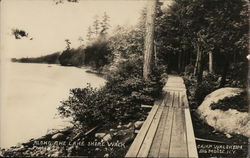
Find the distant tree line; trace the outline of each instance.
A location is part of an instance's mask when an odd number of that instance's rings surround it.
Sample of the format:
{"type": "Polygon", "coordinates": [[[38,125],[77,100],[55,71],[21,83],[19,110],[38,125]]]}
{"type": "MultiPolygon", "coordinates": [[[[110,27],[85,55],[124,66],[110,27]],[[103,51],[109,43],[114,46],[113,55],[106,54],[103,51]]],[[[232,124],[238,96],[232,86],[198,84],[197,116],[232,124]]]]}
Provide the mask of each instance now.
{"type": "MultiPolygon", "coordinates": [[[[71,42],[69,39],[65,39],[66,45],[65,50],[61,52],[57,52],[52,54],[33,58],[27,58],[29,57],[19,59],[13,58],[12,59],[13,62],[32,63],[41,63],[56,64],[60,64],[64,66],[81,66],[85,65],[90,66],[96,69],[99,69],[105,65],[106,65],[111,62],[110,58],[110,54],[111,54],[110,50],[108,47],[108,40],[106,40],[108,33],[108,29],[110,28],[109,21],[109,17],[105,11],[101,20],[100,21],[98,15],[94,16],[93,26],[88,27],[87,38],[86,42],[87,41],[88,42],[86,46],[83,45],[84,39],[81,37],[78,38],[80,45],[78,48],[71,48],[71,42]]],[[[27,36],[27,33],[21,30],[21,35],[27,36]]],[[[20,34],[20,30],[14,30],[15,34],[20,34]]]]}
{"type": "Polygon", "coordinates": [[[60,54],[60,52],[58,52],[48,55],[37,57],[30,58],[26,57],[17,59],[18,58],[12,58],[11,61],[14,62],[29,63],[39,63],[54,64],[59,64],[59,59],[58,61],[60,54]]]}

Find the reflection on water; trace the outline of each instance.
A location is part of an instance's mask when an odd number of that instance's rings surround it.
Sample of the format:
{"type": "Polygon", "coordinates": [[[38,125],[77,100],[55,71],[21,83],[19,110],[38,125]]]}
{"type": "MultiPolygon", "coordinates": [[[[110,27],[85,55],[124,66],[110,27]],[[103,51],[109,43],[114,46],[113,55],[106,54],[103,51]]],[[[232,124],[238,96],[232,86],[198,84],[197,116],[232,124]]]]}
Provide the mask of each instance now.
{"type": "Polygon", "coordinates": [[[23,142],[33,138],[41,136],[46,133],[48,129],[57,128],[57,129],[62,128],[69,124],[67,120],[64,120],[55,115],[57,112],[56,108],[60,105],[61,100],[67,99],[69,93],[69,89],[76,88],[85,87],[87,83],[91,83],[92,86],[99,87],[105,84],[105,80],[93,74],[86,73],[85,69],[81,69],[73,67],[64,67],[56,65],[10,63],[4,66],[4,71],[1,72],[1,112],[1,126],[0,130],[1,138],[0,136],[1,147],[8,147],[15,145],[19,142],[23,142]]]}

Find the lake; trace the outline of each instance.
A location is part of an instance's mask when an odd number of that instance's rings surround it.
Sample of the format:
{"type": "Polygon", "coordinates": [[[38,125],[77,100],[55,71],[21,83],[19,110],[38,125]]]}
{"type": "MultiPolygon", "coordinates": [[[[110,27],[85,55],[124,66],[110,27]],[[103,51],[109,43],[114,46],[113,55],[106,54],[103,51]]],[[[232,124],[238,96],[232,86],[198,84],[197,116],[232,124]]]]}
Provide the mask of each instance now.
{"type": "Polygon", "coordinates": [[[1,122],[0,135],[1,133],[0,142],[0,147],[4,148],[9,147],[28,140],[39,137],[47,133],[51,129],[60,129],[70,124],[68,120],[60,118],[57,114],[57,108],[60,104],[60,101],[68,99],[69,94],[69,90],[73,88],[81,88],[86,87],[87,83],[89,83],[95,87],[100,87],[104,85],[106,80],[93,74],[87,73],[85,68],[65,67],[57,65],[39,64],[8,63],[7,63],[2,67],[1,74],[1,103],[0,116],[1,122]]]}

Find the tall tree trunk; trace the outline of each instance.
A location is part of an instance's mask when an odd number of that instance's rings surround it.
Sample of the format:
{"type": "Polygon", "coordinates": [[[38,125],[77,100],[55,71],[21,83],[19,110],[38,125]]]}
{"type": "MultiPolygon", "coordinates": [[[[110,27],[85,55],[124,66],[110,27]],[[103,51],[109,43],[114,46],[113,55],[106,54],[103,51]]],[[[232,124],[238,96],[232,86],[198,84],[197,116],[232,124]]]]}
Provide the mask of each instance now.
{"type": "Polygon", "coordinates": [[[198,66],[197,81],[198,84],[202,82],[203,72],[203,53],[204,52],[200,51],[199,61],[198,66]]]}
{"type": "Polygon", "coordinates": [[[224,86],[226,83],[226,79],[229,68],[229,60],[226,56],[225,54],[225,58],[223,71],[222,78],[220,83],[220,87],[224,87],[224,86]]]}
{"type": "Polygon", "coordinates": [[[198,85],[200,82],[201,84],[202,79],[203,67],[203,53],[201,49],[200,48],[199,44],[197,44],[197,55],[195,67],[194,72],[195,77],[196,75],[198,85]]]}
{"type": "Polygon", "coordinates": [[[144,61],[143,72],[143,76],[145,80],[149,80],[149,76],[152,70],[152,60],[154,45],[154,34],[155,24],[156,8],[157,0],[149,0],[148,3],[147,9],[146,24],[146,35],[144,45],[144,61]]]}
{"type": "Polygon", "coordinates": [[[195,47],[197,50],[196,56],[196,60],[194,68],[194,72],[193,75],[196,76],[197,74],[198,69],[199,59],[200,53],[198,44],[196,44],[195,47]]]}
{"type": "Polygon", "coordinates": [[[210,50],[209,55],[209,72],[212,73],[213,73],[213,54],[210,50]]]}

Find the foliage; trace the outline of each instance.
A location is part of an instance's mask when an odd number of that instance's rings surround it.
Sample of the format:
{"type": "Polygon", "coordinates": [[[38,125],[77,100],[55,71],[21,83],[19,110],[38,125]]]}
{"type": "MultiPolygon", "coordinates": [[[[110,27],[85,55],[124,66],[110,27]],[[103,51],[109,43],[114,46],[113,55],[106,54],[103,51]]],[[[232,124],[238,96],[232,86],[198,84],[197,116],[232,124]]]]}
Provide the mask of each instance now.
{"type": "Polygon", "coordinates": [[[242,88],[244,88],[248,87],[248,63],[246,62],[241,62],[237,63],[232,63],[229,68],[229,70],[227,86],[242,88]]]}
{"type": "Polygon", "coordinates": [[[189,96],[189,101],[191,108],[192,108],[196,109],[203,101],[206,96],[215,90],[219,88],[219,81],[221,77],[217,75],[209,73],[208,75],[204,76],[204,77],[203,81],[199,84],[197,84],[197,82],[195,78],[191,78],[188,76],[183,76],[184,80],[186,86],[188,91],[187,92],[189,96]]]}
{"type": "Polygon", "coordinates": [[[12,33],[11,31],[12,35],[16,36],[15,37],[15,39],[21,39],[23,37],[28,37],[28,33],[24,30],[20,29],[12,29],[12,33]]]}
{"type": "Polygon", "coordinates": [[[132,120],[140,119],[143,114],[140,108],[140,104],[153,104],[154,99],[159,96],[159,94],[161,91],[162,85],[155,81],[147,81],[147,82],[142,79],[142,65],[140,57],[135,57],[131,60],[128,60],[121,63],[118,67],[117,71],[107,76],[107,84],[102,88],[98,90],[94,89],[90,86],[83,89],[75,89],[71,90],[71,94],[68,100],[62,102],[62,104],[58,109],[61,116],[66,117],[72,117],[75,122],[79,121],[85,126],[90,127],[100,123],[119,122],[126,122],[132,120]]]}
{"type": "Polygon", "coordinates": [[[126,28],[121,26],[117,26],[114,31],[113,35],[109,38],[109,46],[110,48],[114,54],[118,54],[123,58],[127,59],[129,58],[131,54],[137,54],[142,55],[143,51],[144,41],[144,30],[141,29],[137,27],[133,28],[126,28]]]}
{"type": "Polygon", "coordinates": [[[248,101],[249,103],[248,98],[248,96],[246,91],[243,91],[243,92],[236,96],[232,97],[228,97],[222,100],[218,100],[220,101],[218,103],[214,103],[210,105],[210,106],[212,110],[216,109],[220,109],[221,110],[226,111],[230,109],[235,109],[241,112],[248,112],[248,104],[249,106],[248,101]]]}
{"type": "Polygon", "coordinates": [[[204,77],[204,78],[201,84],[198,84],[196,90],[195,89],[195,94],[194,96],[196,100],[198,105],[200,105],[206,96],[215,90],[219,88],[218,77],[214,75],[210,74],[208,76],[204,77]]]}
{"type": "Polygon", "coordinates": [[[70,49],[70,45],[71,43],[69,39],[65,39],[66,45],[66,49],[69,50],[70,49]]]}
{"type": "Polygon", "coordinates": [[[80,47],[76,49],[73,49],[75,48],[69,49],[64,50],[60,56],[59,57],[59,61],[61,65],[66,66],[82,66],[84,63],[85,56],[84,49],[80,47]]]}
{"type": "Polygon", "coordinates": [[[99,19],[98,15],[95,15],[93,24],[92,28],[93,27],[95,35],[98,36],[100,27],[99,25],[100,25],[99,19]]]}
{"type": "MultiPolygon", "coordinates": [[[[166,71],[166,67],[162,64],[153,67],[153,72],[151,76],[151,81],[144,81],[142,76],[143,64],[143,53],[145,29],[140,27],[138,26],[129,28],[118,26],[107,40],[101,37],[85,48],[85,64],[97,68],[108,64],[111,67],[116,67],[108,72],[106,76],[107,82],[105,86],[98,90],[94,89],[89,86],[83,89],[79,89],[71,90],[71,95],[68,100],[62,102],[62,106],[59,107],[60,114],[64,117],[73,117],[75,122],[79,121],[89,127],[99,123],[120,122],[124,122],[138,120],[144,115],[141,108],[140,109],[141,104],[153,105],[155,99],[160,95],[163,84],[160,79],[167,76],[162,76],[166,71]],[[100,65],[100,60],[102,61],[100,65]]],[[[143,17],[141,21],[143,22],[143,17]]]]}
{"type": "Polygon", "coordinates": [[[101,37],[100,37],[91,44],[86,47],[84,51],[85,51],[85,55],[84,64],[87,65],[92,66],[92,67],[97,69],[109,63],[111,59],[111,52],[108,46],[108,44],[107,40],[101,37]]]}
{"type": "MultiPolygon", "coordinates": [[[[120,122],[126,122],[132,120],[137,120],[141,118],[143,114],[140,105],[143,104],[147,104],[152,105],[155,98],[159,97],[163,83],[160,83],[161,73],[164,68],[155,68],[155,70],[151,77],[153,81],[145,81],[142,79],[143,53],[143,39],[144,31],[138,28],[131,28],[117,27],[117,28],[113,35],[107,40],[100,38],[85,49],[86,53],[86,61],[98,61],[99,59],[103,60],[105,64],[115,65],[115,69],[109,71],[106,77],[107,81],[106,85],[102,88],[98,90],[94,89],[89,86],[83,89],[71,90],[71,95],[68,100],[62,102],[62,106],[59,107],[60,114],[64,117],[73,117],[75,122],[79,121],[89,127],[99,123],[120,122]],[[115,59],[117,59],[117,63],[115,64],[115,59]]],[[[92,64],[89,62],[88,64],[92,66],[99,63],[92,64]]]]}
{"type": "Polygon", "coordinates": [[[98,15],[95,15],[94,18],[93,25],[88,27],[87,34],[87,38],[89,42],[93,40],[95,40],[101,37],[102,38],[106,38],[106,37],[108,33],[109,32],[107,32],[110,27],[109,20],[110,22],[110,18],[106,12],[104,12],[101,20],[100,20],[98,15]]]}
{"type": "MultiPolygon", "coordinates": [[[[202,0],[175,0],[173,4],[168,11],[156,18],[156,33],[157,37],[156,40],[158,44],[159,56],[162,62],[167,62],[171,69],[176,69],[178,62],[177,56],[181,54],[186,59],[180,63],[185,65],[194,64],[195,59],[198,49],[205,53],[204,58],[208,58],[208,52],[211,51],[215,55],[214,61],[217,64],[213,67],[217,70],[219,70],[225,66],[218,64],[222,60],[227,60],[230,62],[235,62],[244,61],[242,60],[248,53],[248,31],[249,27],[248,18],[248,11],[247,2],[244,0],[231,0],[233,1],[215,0],[208,1],[202,0]],[[216,58],[219,54],[222,58],[216,58]],[[235,55],[236,57],[239,60],[235,60],[235,55]]],[[[207,64],[205,62],[203,67],[207,68],[207,64]]]]}
{"type": "Polygon", "coordinates": [[[106,35],[107,33],[107,31],[110,27],[109,21],[111,20],[109,20],[110,18],[106,12],[104,12],[103,18],[101,22],[100,21],[101,28],[101,32],[99,33],[106,35]]]}

